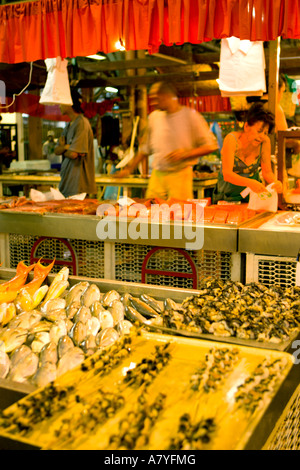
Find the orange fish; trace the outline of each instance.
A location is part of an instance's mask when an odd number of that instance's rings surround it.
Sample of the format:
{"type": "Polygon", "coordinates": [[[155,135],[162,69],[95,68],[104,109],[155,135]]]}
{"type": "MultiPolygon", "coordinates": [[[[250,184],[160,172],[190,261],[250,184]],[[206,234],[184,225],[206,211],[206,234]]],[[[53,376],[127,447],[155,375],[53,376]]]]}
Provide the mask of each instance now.
{"type": "Polygon", "coordinates": [[[32,281],[31,281],[22,288],[22,291],[26,290],[31,296],[33,295],[36,291],[42,284],[45,279],[50,272],[54,264],[55,260],[47,266],[43,266],[40,262],[40,259],[35,266],[34,268],[33,277],[32,281]]]}
{"type": "Polygon", "coordinates": [[[15,295],[25,283],[28,275],[31,270],[35,267],[35,264],[28,266],[25,265],[23,261],[18,263],[16,270],[16,275],[10,280],[0,284],[0,303],[5,302],[11,302],[15,297],[15,295]]]}

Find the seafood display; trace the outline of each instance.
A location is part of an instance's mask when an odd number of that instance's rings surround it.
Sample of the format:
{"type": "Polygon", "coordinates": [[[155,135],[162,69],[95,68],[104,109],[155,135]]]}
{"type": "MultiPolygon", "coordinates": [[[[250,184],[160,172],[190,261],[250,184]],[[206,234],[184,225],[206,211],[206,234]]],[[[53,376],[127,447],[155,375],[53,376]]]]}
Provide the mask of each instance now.
{"type": "MultiPolygon", "coordinates": [[[[152,319],[152,324],[179,331],[197,334],[207,334],[227,338],[235,338],[273,344],[278,344],[287,341],[300,330],[300,288],[296,286],[288,288],[276,286],[268,288],[262,284],[254,283],[247,285],[234,281],[209,278],[202,280],[196,294],[188,297],[180,303],[176,303],[167,298],[163,303],[163,311],[156,310],[156,320],[152,319]]],[[[144,316],[141,320],[142,310],[135,303],[135,308],[139,313],[137,320],[143,321],[146,326],[150,321],[146,319],[144,310],[144,316]]],[[[144,300],[144,305],[148,303],[144,300]]],[[[131,315],[133,311],[131,307],[131,315]]]]}
{"type": "Polygon", "coordinates": [[[191,339],[148,333],[133,326],[129,334],[121,337],[109,347],[96,352],[77,367],[45,386],[28,395],[0,413],[1,436],[25,443],[42,449],[131,450],[169,449],[174,450],[234,449],[243,448],[291,369],[293,363],[291,355],[276,351],[267,352],[259,349],[230,345],[226,348],[222,343],[191,339]]]}
{"type": "Polygon", "coordinates": [[[69,288],[68,276],[70,271],[65,266],[55,276],[49,287],[44,282],[52,267],[54,262],[45,267],[39,262],[29,268],[33,270],[33,279],[25,285],[24,279],[29,270],[21,263],[14,278],[6,283],[0,284],[1,294],[6,295],[12,291],[6,287],[13,285],[14,298],[13,302],[0,304],[1,321],[0,336],[0,378],[4,378],[21,383],[29,383],[37,388],[45,385],[81,363],[98,349],[105,348],[109,346],[122,336],[129,333],[132,323],[125,318],[125,307],[121,301],[120,296],[115,290],[102,294],[95,284],[87,282],[79,282],[69,288]]]}

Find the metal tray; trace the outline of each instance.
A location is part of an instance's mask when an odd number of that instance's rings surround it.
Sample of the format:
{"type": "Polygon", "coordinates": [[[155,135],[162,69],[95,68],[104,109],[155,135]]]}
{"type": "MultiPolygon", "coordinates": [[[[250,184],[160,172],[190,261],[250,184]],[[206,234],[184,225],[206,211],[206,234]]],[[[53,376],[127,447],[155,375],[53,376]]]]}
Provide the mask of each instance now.
{"type": "MultiPolygon", "coordinates": [[[[203,445],[204,449],[220,450],[245,449],[261,420],[268,419],[268,407],[273,399],[277,395],[293,364],[292,356],[286,353],[230,345],[226,345],[227,350],[238,350],[238,361],[227,375],[223,373],[221,383],[216,390],[207,392],[191,390],[190,379],[211,349],[216,350],[224,348],[224,344],[149,333],[134,337],[131,346],[131,353],[106,375],[96,375],[88,368],[83,371],[81,366],[65,374],[54,382],[55,386],[74,386],[65,409],[56,413],[51,417],[33,426],[26,436],[16,433],[0,432],[1,438],[13,440],[11,444],[21,449],[23,445],[38,447],[42,449],[63,449],[96,450],[110,449],[109,439],[112,434],[118,433],[119,421],[135,408],[137,397],[141,393],[151,404],[159,392],[167,395],[161,416],[155,422],[151,431],[148,443],[140,448],[148,450],[157,449],[169,449],[171,440],[177,427],[181,416],[188,412],[193,422],[197,423],[203,419],[213,419],[216,427],[208,442],[203,445]],[[77,429],[76,424],[82,413],[82,405],[87,406],[99,388],[108,392],[122,393],[125,405],[113,415],[90,432],[83,434],[79,431],[67,439],[57,438],[56,433],[63,421],[72,418],[72,425],[77,429]],[[276,383],[271,393],[266,393],[256,409],[250,412],[238,407],[234,398],[237,389],[267,357],[270,361],[283,360],[280,372],[276,373],[276,383]],[[165,346],[170,343],[170,360],[160,371],[147,388],[133,388],[123,382],[125,371],[156,353],[156,346],[165,346]],[[180,369],[180,381],[177,377],[180,369]],[[235,432],[238,426],[239,432],[235,432]]],[[[36,397],[42,390],[38,390],[10,407],[5,412],[10,414],[21,409],[24,402],[36,397]]]]}

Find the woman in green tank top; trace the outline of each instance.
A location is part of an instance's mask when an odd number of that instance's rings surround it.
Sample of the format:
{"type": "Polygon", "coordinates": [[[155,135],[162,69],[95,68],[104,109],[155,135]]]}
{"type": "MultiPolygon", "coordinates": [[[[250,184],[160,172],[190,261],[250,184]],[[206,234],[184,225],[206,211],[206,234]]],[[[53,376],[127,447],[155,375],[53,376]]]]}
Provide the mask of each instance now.
{"type": "Polygon", "coordinates": [[[277,180],[272,170],[271,163],[271,147],[268,135],[273,130],[275,121],[272,113],[263,108],[262,104],[258,103],[254,103],[248,111],[243,130],[229,133],[224,140],[222,151],[222,167],[219,173],[217,185],[214,191],[213,198],[213,202],[216,203],[221,200],[228,201],[239,201],[248,202],[240,194],[246,186],[256,193],[267,191],[261,180],[261,175],[265,183],[274,183],[273,187],[278,192],[282,192],[282,186],[281,182],[277,180]]]}

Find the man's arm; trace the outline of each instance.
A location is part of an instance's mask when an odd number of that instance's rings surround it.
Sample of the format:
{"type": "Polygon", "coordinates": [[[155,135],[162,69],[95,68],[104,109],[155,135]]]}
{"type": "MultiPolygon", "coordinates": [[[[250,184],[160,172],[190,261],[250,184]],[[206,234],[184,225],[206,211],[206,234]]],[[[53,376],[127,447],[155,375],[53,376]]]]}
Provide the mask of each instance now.
{"type": "Polygon", "coordinates": [[[59,138],[59,142],[57,146],[55,147],[54,152],[57,155],[62,155],[66,157],[71,159],[75,159],[77,158],[79,154],[76,152],[69,150],[70,145],[65,144],[65,138],[66,137],[62,136],[59,138]]]}
{"type": "Polygon", "coordinates": [[[113,174],[113,177],[121,178],[124,177],[129,176],[139,164],[142,160],[148,157],[148,154],[142,152],[138,152],[129,164],[128,164],[121,170],[113,174]]]}

